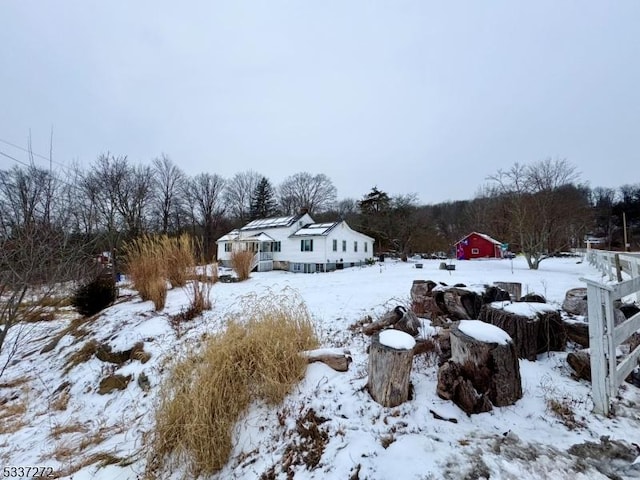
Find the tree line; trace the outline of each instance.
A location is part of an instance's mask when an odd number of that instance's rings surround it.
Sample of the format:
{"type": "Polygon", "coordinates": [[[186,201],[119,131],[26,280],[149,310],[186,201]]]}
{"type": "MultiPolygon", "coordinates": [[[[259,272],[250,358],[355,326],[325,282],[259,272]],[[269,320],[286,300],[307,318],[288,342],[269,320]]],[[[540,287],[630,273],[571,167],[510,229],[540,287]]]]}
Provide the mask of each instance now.
{"type": "Polygon", "coordinates": [[[240,172],[227,179],[215,173],[205,173],[189,176],[165,154],[146,165],[133,163],[125,156],[102,154],[88,167],[73,166],[61,172],[30,165],[18,165],[0,172],[0,234],[3,242],[13,242],[23,231],[42,232],[44,238],[60,237],[76,244],[90,245],[94,251],[116,251],[123,242],[145,233],[175,235],[186,232],[201,240],[203,258],[210,260],[216,257],[216,239],[233,228],[240,227],[252,219],[295,214],[305,209],[318,221],[345,219],[354,228],[374,237],[377,251],[391,251],[406,255],[414,253],[450,252],[454,243],[471,231],[482,232],[510,245],[512,250],[524,253],[532,269],[548,256],[572,247],[583,247],[586,234],[602,239],[602,248],[624,249],[623,216],[627,222],[627,237],[632,248],[640,248],[640,184],[625,185],[617,189],[589,186],[580,182],[576,167],[565,160],[548,159],[528,165],[516,163],[507,170],[500,170],[489,176],[473,199],[420,205],[414,193],[391,195],[375,185],[359,198],[337,198],[337,191],[330,178],[323,174],[295,173],[274,186],[267,176],[253,171],[240,172]]]}

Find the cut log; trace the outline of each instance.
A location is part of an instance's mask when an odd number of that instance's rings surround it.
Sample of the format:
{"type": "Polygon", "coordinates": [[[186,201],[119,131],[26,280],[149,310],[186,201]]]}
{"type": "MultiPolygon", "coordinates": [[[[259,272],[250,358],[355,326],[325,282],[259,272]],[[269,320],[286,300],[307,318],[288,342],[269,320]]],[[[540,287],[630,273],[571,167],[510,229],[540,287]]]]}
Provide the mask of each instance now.
{"type": "Polygon", "coordinates": [[[519,302],[538,303],[547,303],[545,297],[542,295],[535,293],[529,293],[525,295],[519,300],[519,302]]]}
{"type": "MultiPolygon", "coordinates": [[[[507,292],[508,292],[510,298],[505,300],[519,301],[521,297],[522,288],[522,284],[518,282],[494,282],[495,286],[507,292]]],[[[503,299],[497,299],[491,301],[498,301],[503,299]]]]}
{"type": "MultiPolygon", "coordinates": [[[[499,327],[510,335],[515,345],[519,358],[535,361],[538,354],[548,351],[563,351],[566,346],[566,333],[559,313],[546,307],[538,307],[545,304],[531,303],[530,308],[530,316],[522,315],[509,310],[509,305],[504,306],[492,304],[483,305],[478,318],[483,321],[499,327]]],[[[520,311],[521,307],[516,310],[520,311]]]]}
{"type": "Polygon", "coordinates": [[[406,311],[405,307],[397,306],[392,310],[383,315],[380,319],[369,324],[363,326],[362,332],[369,336],[394,324],[400,320],[406,311]]]}
{"type": "Polygon", "coordinates": [[[403,332],[394,330],[386,330],[373,335],[369,353],[368,376],[368,390],[375,401],[386,407],[394,407],[406,401],[409,396],[409,381],[412,364],[415,341],[412,336],[403,332]]]}
{"type": "Polygon", "coordinates": [[[307,358],[308,363],[320,362],[324,363],[334,370],[341,372],[347,371],[352,361],[352,358],[348,350],[340,349],[319,349],[315,350],[305,351],[301,354],[307,358]]]}
{"type": "Polygon", "coordinates": [[[373,335],[374,333],[390,327],[404,332],[414,336],[418,336],[421,323],[415,312],[408,310],[402,306],[398,306],[388,312],[378,320],[362,327],[362,332],[366,335],[373,335]]]}
{"type": "Polygon", "coordinates": [[[521,379],[517,354],[514,343],[507,333],[497,327],[478,321],[473,320],[458,322],[452,326],[450,334],[452,355],[451,360],[462,366],[465,378],[469,379],[479,393],[486,394],[493,405],[498,406],[511,405],[522,397],[521,379]]]}
{"type": "Polygon", "coordinates": [[[421,322],[417,316],[413,311],[407,310],[405,308],[403,315],[394,325],[394,329],[402,331],[414,337],[415,337],[419,334],[419,330],[421,326],[421,322]]]}
{"type": "Polygon", "coordinates": [[[412,286],[410,293],[412,305],[411,308],[414,313],[419,316],[424,316],[429,311],[425,307],[425,300],[430,297],[430,293],[437,284],[430,280],[414,280],[412,286]]]}
{"type": "Polygon", "coordinates": [[[581,350],[576,352],[572,352],[567,355],[567,361],[568,363],[574,371],[574,375],[576,378],[591,381],[591,372],[590,357],[588,352],[584,350],[581,350]]]}
{"type": "Polygon", "coordinates": [[[567,291],[561,308],[566,312],[574,315],[587,316],[588,312],[587,303],[587,288],[579,287],[581,288],[574,288],[567,291]]]}
{"type": "Polygon", "coordinates": [[[564,330],[566,334],[568,340],[572,341],[579,344],[583,347],[588,348],[589,346],[589,332],[588,323],[583,322],[571,321],[564,321],[564,330]]]}

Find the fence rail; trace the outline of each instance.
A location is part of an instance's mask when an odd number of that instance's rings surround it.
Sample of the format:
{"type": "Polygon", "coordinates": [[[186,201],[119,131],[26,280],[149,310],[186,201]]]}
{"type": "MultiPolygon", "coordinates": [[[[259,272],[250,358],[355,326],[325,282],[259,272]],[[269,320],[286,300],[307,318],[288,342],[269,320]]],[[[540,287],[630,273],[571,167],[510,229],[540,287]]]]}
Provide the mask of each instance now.
{"type": "Polygon", "coordinates": [[[597,268],[612,281],[616,279],[620,281],[622,272],[627,273],[631,278],[625,281],[607,285],[593,280],[583,279],[587,286],[591,374],[592,380],[592,395],[595,413],[608,415],[611,407],[611,399],[617,395],[618,389],[624,380],[638,364],[640,357],[640,346],[635,349],[619,362],[616,353],[618,347],[635,332],[640,328],[640,313],[635,314],[624,322],[616,326],[615,321],[614,302],[630,295],[635,295],[636,302],[640,301],[640,254],[625,254],[595,250],[588,252],[588,261],[597,268]]]}
{"type": "Polygon", "coordinates": [[[586,256],[589,263],[596,267],[604,275],[608,276],[610,281],[618,280],[622,282],[621,273],[624,272],[633,277],[640,276],[640,253],[616,252],[607,251],[594,249],[586,250],[586,256]]]}

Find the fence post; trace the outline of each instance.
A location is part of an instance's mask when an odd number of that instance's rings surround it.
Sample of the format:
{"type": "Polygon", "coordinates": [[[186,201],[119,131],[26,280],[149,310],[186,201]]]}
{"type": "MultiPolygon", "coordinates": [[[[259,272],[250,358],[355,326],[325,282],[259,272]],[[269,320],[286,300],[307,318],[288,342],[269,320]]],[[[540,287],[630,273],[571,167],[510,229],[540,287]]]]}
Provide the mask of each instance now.
{"type": "MultiPolygon", "coordinates": [[[[634,257],[634,258],[629,260],[631,269],[631,277],[634,278],[640,276],[640,258],[638,257],[634,257]]],[[[640,291],[636,291],[635,295],[635,299],[636,303],[640,304],[640,291]]]]}
{"type": "Polygon", "coordinates": [[[594,406],[594,412],[604,415],[609,415],[609,391],[607,379],[607,363],[606,359],[607,355],[608,344],[605,340],[605,318],[603,306],[602,289],[591,283],[587,283],[587,291],[589,330],[591,375],[592,379],[592,395],[594,406]]]}

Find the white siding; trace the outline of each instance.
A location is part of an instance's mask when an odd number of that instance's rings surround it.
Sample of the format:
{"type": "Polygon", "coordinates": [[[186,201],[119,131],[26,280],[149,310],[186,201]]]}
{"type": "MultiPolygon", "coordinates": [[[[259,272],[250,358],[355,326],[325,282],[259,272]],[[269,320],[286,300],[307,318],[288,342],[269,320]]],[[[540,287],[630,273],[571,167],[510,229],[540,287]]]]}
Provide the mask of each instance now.
{"type": "MultiPolygon", "coordinates": [[[[305,215],[300,220],[290,227],[265,229],[263,232],[268,235],[275,241],[281,242],[281,251],[273,253],[273,261],[287,261],[291,263],[326,264],[343,263],[341,264],[360,263],[373,257],[373,239],[350,228],[345,221],[341,222],[326,235],[310,236],[290,236],[303,226],[314,222],[309,215],[305,215]],[[301,251],[301,243],[302,239],[313,239],[313,251],[301,251]],[[337,252],[333,251],[333,240],[337,240],[337,252]],[[342,241],[346,241],[346,252],[342,251],[342,241]],[[354,244],[357,240],[359,248],[354,252],[354,244]],[[366,252],[364,245],[367,241],[366,252]]],[[[219,242],[218,247],[218,260],[230,260],[230,252],[224,252],[224,242],[219,242]]],[[[259,232],[252,231],[250,232],[241,232],[241,238],[249,237],[259,232]]]]}

